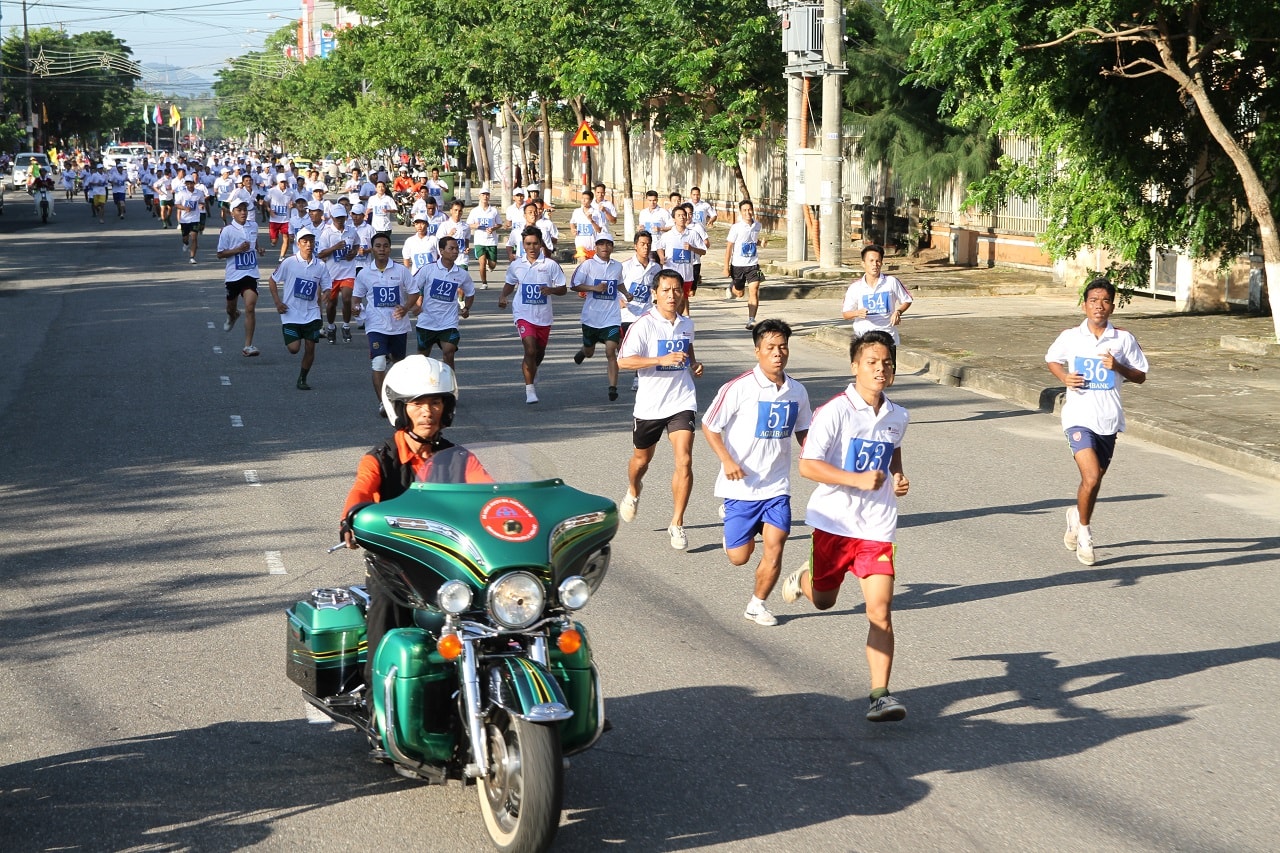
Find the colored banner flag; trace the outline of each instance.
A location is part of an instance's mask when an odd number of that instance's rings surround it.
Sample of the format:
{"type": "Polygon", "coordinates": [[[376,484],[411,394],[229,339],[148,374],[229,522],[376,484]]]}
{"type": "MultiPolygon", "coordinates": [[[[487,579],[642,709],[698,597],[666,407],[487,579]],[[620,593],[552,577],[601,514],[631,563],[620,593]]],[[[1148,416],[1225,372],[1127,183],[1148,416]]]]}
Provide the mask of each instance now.
{"type": "Polygon", "coordinates": [[[154,106],[152,115],[153,123],[157,126],[163,126],[163,117],[159,106],[158,104],[154,106]]]}
{"type": "Polygon", "coordinates": [[[180,124],[182,117],[180,112],[175,104],[171,104],[169,111],[170,113],[170,125],[175,127],[180,126],[180,124]]]}
{"type": "Polygon", "coordinates": [[[151,117],[150,112],[147,107],[143,104],[142,110],[142,114],[144,127],[146,127],[150,122],[151,117]]]}

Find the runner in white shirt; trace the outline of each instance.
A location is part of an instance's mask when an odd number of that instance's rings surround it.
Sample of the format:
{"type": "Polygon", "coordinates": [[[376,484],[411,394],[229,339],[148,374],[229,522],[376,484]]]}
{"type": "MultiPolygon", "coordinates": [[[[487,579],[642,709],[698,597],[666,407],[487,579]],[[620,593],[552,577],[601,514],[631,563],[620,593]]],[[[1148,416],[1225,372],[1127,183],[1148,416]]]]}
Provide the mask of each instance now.
{"type": "Polygon", "coordinates": [[[469,247],[472,237],[471,229],[467,223],[462,220],[463,202],[455,199],[451,204],[447,218],[437,226],[435,236],[439,239],[447,236],[455,238],[458,242],[459,250],[458,264],[464,268],[468,268],[469,247]]]}
{"type": "Polygon", "coordinates": [[[672,444],[674,471],[672,481],[673,511],[668,531],[671,547],[683,551],[689,547],[684,528],[684,514],[692,489],[692,445],[697,405],[694,379],[702,375],[703,367],[694,356],[694,324],[678,311],[682,303],[683,283],[678,273],[663,269],[657,276],[653,308],[632,324],[622,344],[618,365],[623,369],[638,371],[640,383],[633,409],[634,424],[632,437],[634,450],[628,466],[628,491],[619,504],[619,516],[625,523],[635,519],[643,480],[664,430],[672,444]]]}
{"type": "Polygon", "coordinates": [[[575,363],[581,365],[585,359],[593,357],[596,343],[604,343],[607,361],[608,399],[613,401],[618,399],[617,380],[618,375],[617,352],[621,339],[620,286],[622,282],[622,265],[611,258],[614,243],[610,237],[601,234],[597,239],[592,257],[582,262],[573,273],[571,289],[584,296],[581,319],[583,345],[573,357],[575,363]]]}
{"type": "Polygon", "coordinates": [[[467,218],[467,225],[472,230],[474,255],[477,260],[480,279],[480,290],[488,289],[487,272],[491,269],[496,269],[498,240],[497,231],[501,224],[502,212],[490,204],[490,191],[481,189],[479,204],[471,210],[467,218]]]}
{"type": "Polygon", "coordinates": [[[613,237],[610,226],[616,223],[618,216],[616,208],[613,203],[606,198],[607,189],[605,184],[597,182],[593,187],[594,193],[592,209],[601,228],[601,234],[613,237]]]}
{"type": "Polygon", "coordinates": [[[393,229],[393,218],[397,208],[394,198],[387,194],[387,188],[385,182],[380,181],[376,186],[375,194],[369,198],[366,204],[366,208],[370,223],[376,233],[384,233],[390,236],[393,229]]]}
{"type": "Polygon", "coordinates": [[[428,233],[429,227],[428,215],[424,212],[413,219],[414,234],[407,237],[402,247],[402,257],[403,265],[409,269],[411,273],[416,273],[420,268],[437,261],[437,237],[428,233]]]}
{"type": "Polygon", "coordinates": [[[673,214],[674,227],[662,235],[658,242],[658,262],[666,269],[670,269],[681,275],[683,281],[684,307],[683,313],[689,314],[689,298],[692,294],[693,286],[693,260],[695,255],[705,254],[706,250],[705,242],[699,233],[688,227],[688,211],[682,206],[676,208],[673,214]]]}
{"type": "Polygon", "coordinates": [[[896,349],[889,333],[876,329],[853,341],[850,349],[854,381],[844,392],[815,412],[798,467],[802,476],[819,483],[808,503],[806,522],[814,528],[810,562],[787,577],[781,593],[788,604],[803,594],[821,611],[833,607],[849,572],[859,578],[869,627],[866,648],[871,690],[867,719],[875,723],[905,719],[906,709],[888,690],[895,644],[891,617],[896,555],[894,545],[898,516],[897,499],[907,494],[910,485],[904,473],[901,447],[909,419],[905,410],[889,401],[883,394],[895,377],[896,349]]]}
{"type": "Polygon", "coordinates": [[[513,202],[506,208],[506,226],[514,233],[522,230],[524,223],[524,211],[526,194],[522,188],[517,187],[512,192],[513,202]]]}
{"type": "Polygon", "coordinates": [[[649,190],[646,194],[646,206],[638,215],[638,224],[641,229],[649,232],[654,237],[654,255],[652,260],[657,261],[657,245],[664,233],[674,227],[674,221],[666,209],[659,206],[659,197],[657,191],[649,190]]]}
{"type": "Polygon", "coordinates": [[[219,204],[220,213],[224,225],[229,221],[230,215],[229,201],[231,192],[238,186],[238,179],[232,175],[230,168],[222,167],[218,177],[214,182],[213,191],[219,204]]]}
{"type": "Polygon", "coordinates": [[[444,209],[444,195],[448,188],[446,183],[440,179],[439,171],[436,167],[430,171],[430,176],[425,185],[427,189],[428,195],[436,199],[437,206],[444,209]]]}
{"type": "Polygon", "coordinates": [[[125,214],[127,192],[129,184],[127,173],[118,161],[114,167],[105,174],[110,187],[119,219],[125,219],[125,214]]]}
{"type": "Polygon", "coordinates": [[[307,199],[299,195],[294,201],[289,220],[289,233],[292,240],[295,253],[296,253],[296,234],[304,228],[312,228],[313,235],[315,230],[312,225],[307,199]]]}
{"type": "Polygon", "coordinates": [[[153,184],[157,197],[160,217],[162,225],[162,230],[172,228],[173,205],[175,194],[172,171],[170,167],[166,166],[153,184]]]}
{"type": "Polygon", "coordinates": [[[701,226],[707,233],[717,220],[718,216],[714,206],[702,199],[699,186],[690,187],[690,203],[693,208],[692,223],[701,226]]]}
{"type": "Polygon", "coordinates": [[[251,235],[248,230],[250,199],[246,197],[237,197],[232,200],[232,221],[220,230],[216,256],[226,262],[224,277],[226,292],[226,319],[223,324],[223,330],[228,333],[242,313],[236,308],[241,297],[244,302],[244,324],[245,340],[242,355],[248,357],[259,356],[259,351],[253,344],[256,321],[255,312],[260,272],[256,241],[256,226],[251,235]]]}
{"type": "Polygon", "coordinates": [[[553,319],[553,309],[548,296],[566,294],[567,286],[562,269],[544,250],[541,232],[534,228],[526,228],[522,235],[523,254],[508,266],[498,305],[499,309],[505,309],[509,298],[514,294],[513,318],[521,339],[523,351],[522,368],[527,405],[539,402],[535,385],[538,368],[544,358],[553,319]]]}
{"type": "Polygon", "coordinates": [[[745,618],[767,627],[778,624],[765,602],[779,579],[784,546],[791,527],[790,476],[792,436],[802,447],[813,414],[805,387],[785,373],[792,329],[782,320],[768,319],[753,330],[757,366],[722,386],[703,418],[702,433],[721,463],[714,494],[724,500],[724,549],[732,566],[745,565],[754,551],[756,533],[763,534],[763,553],[755,574],[753,596],[744,612],[745,618]]]}
{"type": "Polygon", "coordinates": [[[332,283],[326,302],[327,324],[326,332],[330,344],[337,344],[337,329],[335,325],[339,298],[342,306],[342,338],[345,343],[352,343],[350,324],[352,312],[352,295],[355,277],[355,259],[358,249],[359,238],[353,227],[348,224],[346,207],[341,203],[336,203],[331,208],[332,222],[317,235],[316,256],[326,264],[332,283]]]}
{"type": "Polygon", "coordinates": [[[144,201],[144,206],[150,215],[154,218],[158,216],[158,212],[154,203],[155,191],[153,186],[156,176],[152,171],[146,159],[144,157],[138,164],[135,180],[135,184],[140,188],[144,201]]]}
{"type": "MultiPolygon", "coordinates": [[[[621,332],[624,340],[631,325],[648,311],[653,305],[652,288],[660,268],[658,264],[650,260],[651,254],[652,236],[646,231],[636,232],[633,242],[635,255],[622,264],[623,274],[623,300],[621,332]]],[[[637,391],[639,378],[637,374],[633,379],[631,390],[637,391]]]]}
{"type": "Polygon", "coordinates": [[[183,188],[175,193],[174,205],[178,213],[177,217],[183,245],[189,249],[191,264],[196,264],[199,236],[203,229],[201,222],[201,212],[204,202],[204,195],[200,190],[195,175],[188,174],[183,177],[183,188]]]}
{"type": "Polygon", "coordinates": [[[1119,387],[1124,380],[1138,385],[1146,381],[1149,364],[1140,346],[1132,333],[1115,328],[1109,321],[1115,306],[1115,287],[1107,278],[1096,278],[1087,285],[1083,296],[1084,323],[1060,334],[1045,356],[1048,369],[1067,389],[1061,412],[1061,423],[1080,473],[1075,506],[1068,510],[1064,544],[1085,566],[1095,563],[1093,534],[1090,525],[1101,483],[1113,456],[1117,435],[1126,428],[1119,387]]]}
{"type": "MultiPolygon", "coordinates": [[[[687,228],[698,235],[702,242],[704,249],[710,245],[708,232],[702,225],[694,221],[694,210],[692,204],[685,201],[681,206],[686,212],[689,220],[687,228]]],[[[693,279],[690,294],[691,298],[696,294],[701,283],[703,255],[694,253],[693,258],[693,279]]]]}
{"type": "Polygon", "coordinates": [[[459,319],[468,319],[474,300],[475,288],[469,273],[457,263],[459,252],[456,238],[446,237],[440,240],[438,247],[440,258],[419,268],[413,276],[410,291],[414,296],[410,303],[410,309],[419,311],[416,326],[417,349],[420,354],[430,356],[432,349],[438,345],[441,351],[441,359],[452,368],[460,342],[459,319]]]}
{"type": "Polygon", "coordinates": [[[404,267],[391,261],[391,239],[385,234],[374,234],[372,246],[372,262],[357,274],[352,295],[360,316],[363,320],[369,348],[373,386],[378,405],[378,415],[386,417],[381,405],[382,385],[389,367],[406,356],[407,337],[412,328],[412,321],[409,316],[414,300],[410,273],[404,267]]]}
{"type": "Polygon", "coordinates": [[[312,390],[307,381],[309,371],[314,362],[316,343],[320,338],[323,323],[319,301],[331,284],[330,275],[323,262],[314,257],[315,233],[309,228],[303,228],[295,236],[297,253],[286,258],[269,278],[269,288],[277,310],[281,317],[283,334],[287,350],[292,354],[303,351],[300,373],[295,386],[298,390],[312,390]]]}
{"type": "Polygon", "coordinates": [[[288,188],[287,177],[282,173],[277,176],[276,185],[267,191],[266,202],[269,211],[268,228],[270,243],[272,247],[279,245],[278,262],[287,256],[290,243],[290,216],[296,194],[288,188]]]}
{"type": "Polygon", "coordinates": [[[596,238],[602,231],[598,217],[593,208],[593,193],[584,190],[580,197],[580,206],[572,212],[570,219],[570,227],[574,234],[575,250],[575,256],[580,259],[588,259],[593,256],[596,238]]]}
{"type": "Polygon", "coordinates": [[[758,249],[766,244],[761,237],[761,225],[754,217],[754,209],[751,201],[745,200],[739,203],[739,219],[730,228],[726,241],[724,274],[730,278],[730,285],[726,290],[726,296],[730,299],[740,297],[746,292],[748,313],[747,330],[753,330],[759,302],[759,286],[765,279],[759,268],[758,249]]]}
{"type": "Polygon", "coordinates": [[[357,203],[351,208],[351,223],[358,236],[358,244],[356,260],[357,277],[360,270],[369,264],[371,256],[372,240],[376,232],[367,221],[365,205],[357,203]]]}
{"type": "Polygon", "coordinates": [[[555,226],[547,219],[541,219],[539,205],[535,202],[529,202],[524,206],[523,215],[523,223],[512,229],[506,244],[508,252],[508,262],[512,262],[523,253],[523,232],[526,227],[535,227],[542,233],[544,249],[554,244],[548,242],[548,231],[543,228],[544,223],[550,226],[550,230],[554,232],[555,226]]]}
{"type": "Polygon", "coordinates": [[[899,326],[902,316],[912,303],[912,296],[898,278],[881,274],[884,252],[882,247],[872,244],[864,247],[861,254],[865,271],[863,276],[853,282],[846,291],[842,308],[842,317],[847,320],[853,320],[852,329],[855,338],[873,330],[886,331],[891,335],[896,346],[900,344],[899,326]]]}

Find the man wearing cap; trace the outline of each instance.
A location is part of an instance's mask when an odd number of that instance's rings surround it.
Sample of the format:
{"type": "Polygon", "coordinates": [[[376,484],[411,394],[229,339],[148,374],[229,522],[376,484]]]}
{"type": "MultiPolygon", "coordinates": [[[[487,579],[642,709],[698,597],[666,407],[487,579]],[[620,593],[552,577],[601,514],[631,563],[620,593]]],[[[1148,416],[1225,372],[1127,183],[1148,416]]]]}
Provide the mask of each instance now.
{"type": "Polygon", "coordinates": [[[429,233],[429,217],[425,211],[413,217],[413,225],[415,233],[407,238],[402,248],[402,258],[404,266],[408,268],[412,274],[416,274],[418,270],[436,260],[437,238],[429,233]]]}
{"type": "Polygon", "coordinates": [[[197,264],[196,257],[198,250],[198,240],[203,227],[201,223],[201,210],[203,206],[204,196],[200,189],[195,175],[190,173],[183,176],[183,187],[175,193],[174,205],[178,213],[177,217],[183,244],[189,251],[191,264],[197,264]]]}
{"type": "Polygon", "coordinates": [[[158,213],[162,226],[162,230],[172,227],[171,219],[173,212],[173,203],[176,189],[173,184],[173,176],[171,168],[166,165],[153,183],[157,195],[158,213]]]}
{"type": "Polygon", "coordinates": [[[585,359],[592,357],[597,343],[604,343],[607,362],[608,398],[612,402],[618,399],[617,381],[618,371],[617,352],[621,339],[621,309],[619,297],[619,286],[623,277],[621,264],[610,258],[614,244],[611,237],[601,233],[596,239],[593,256],[584,260],[573,273],[571,289],[585,296],[581,314],[582,346],[572,359],[580,366],[585,359]]]}
{"type": "MultiPolygon", "coordinates": [[[[301,229],[310,227],[311,221],[308,209],[308,200],[302,195],[296,195],[289,215],[289,236],[292,240],[294,252],[296,253],[296,235],[301,229]]],[[[284,260],[283,254],[278,260],[284,260]]]]}
{"type": "Polygon", "coordinates": [[[425,264],[414,273],[410,287],[411,298],[408,309],[419,311],[416,327],[417,347],[420,354],[430,356],[433,347],[438,345],[441,350],[441,359],[452,368],[455,355],[460,343],[459,320],[469,317],[475,294],[474,284],[467,270],[456,263],[459,253],[458,241],[450,236],[439,239],[438,260],[425,264]]]}
{"type": "Polygon", "coordinates": [[[267,191],[266,197],[269,213],[269,238],[272,247],[280,245],[278,261],[283,260],[288,253],[290,241],[290,214],[295,195],[288,187],[288,177],[282,172],[277,177],[275,186],[267,191]]]}
{"type": "Polygon", "coordinates": [[[366,209],[363,203],[355,203],[350,210],[351,225],[357,235],[356,271],[357,279],[361,270],[368,265],[371,254],[372,240],[375,233],[372,227],[366,220],[366,209]]]}
{"type": "Polygon", "coordinates": [[[480,290],[488,289],[487,272],[491,269],[496,269],[498,240],[497,233],[501,215],[500,211],[490,204],[490,192],[484,188],[480,193],[480,202],[468,215],[467,224],[472,229],[474,257],[479,261],[480,290]]]}
{"type": "Polygon", "coordinates": [[[507,207],[505,214],[506,218],[506,226],[514,233],[524,228],[524,210],[526,194],[523,188],[517,187],[512,191],[513,203],[507,207]]]}
{"type": "MultiPolygon", "coordinates": [[[[381,400],[383,381],[390,366],[406,356],[408,332],[413,328],[409,312],[415,300],[410,273],[402,266],[391,261],[391,241],[388,236],[374,234],[372,249],[372,263],[357,274],[353,294],[360,318],[364,321],[371,364],[373,386],[376,399],[381,400]]],[[[385,416],[379,402],[378,413],[385,416]]]]}
{"type": "Polygon", "coordinates": [[[342,340],[349,344],[352,340],[350,325],[352,310],[352,294],[355,277],[355,258],[359,239],[353,227],[348,224],[346,206],[340,202],[332,205],[330,209],[331,223],[322,229],[317,237],[316,256],[325,263],[332,281],[327,302],[327,336],[330,344],[337,344],[336,318],[338,298],[341,297],[343,322],[342,327],[342,340]]]}
{"type": "Polygon", "coordinates": [[[259,356],[259,351],[253,344],[255,325],[255,311],[259,278],[256,227],[249,233],[249,209],[252,196],[238,192],[229,198],[232,221],[221,229],[217,246],[217,257],[226,262],[225,277],[227,319],[223,322],[223,331],[229,332],[241,314],[237,307],[239,299],[243,297],[245,342],[241,355],[247,357],[259,356]]]}
{"type": "Polygon", "coordinates": [[[123,219],[125,215],[125,209],[128,186],[128,175],[118,159],[112,169],[107,172],[105,176],[111,188],[113,198],[117,211],[119,219],[123,219]]]}
{"type": "Polygon", "coordinates": [[[411,178],[407,167],[401,166],[395,179],[392,188],[394,193],[413,193],[421,186],[420,182],[415,181],[411,178]]]}
{"type": "Polygon", "coordinates": [[[231,174],[231,170],[225,166],[220,169],[218,178],[214,181],[213,192],[218,200],[221,217],[224,227],[230,219],[230,194],[236,187],[237,181],[231,174]]]}
{"type": "Polygon", "coordinates": [[[298,390],[312,390],[306,380],[315,356],[315,344],[319,340],[323,324],[319,300],[332,282],[326,266],[314,256],[315,234],[310,228],[303,228],[295,236],[297,253],[286,258],[269,278],[269,288],[277,310],[281,317],[285,346],[292,355],[303,351],[300,373],[295,386],[298,390]]]}

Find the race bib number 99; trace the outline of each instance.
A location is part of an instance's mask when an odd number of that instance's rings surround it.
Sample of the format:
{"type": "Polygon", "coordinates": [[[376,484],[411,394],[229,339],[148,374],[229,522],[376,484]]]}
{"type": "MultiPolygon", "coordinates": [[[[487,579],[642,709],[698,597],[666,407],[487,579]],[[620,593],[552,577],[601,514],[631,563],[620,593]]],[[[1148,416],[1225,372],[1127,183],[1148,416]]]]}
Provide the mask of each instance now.
{"type": "Polygon", "coordinates": [[[758,401],[758,412],[755,436],[759,438],[778,439],[786,439],[792,435],[795,420],[798,409],[798,402],[780,401],[772,402],[758,401]]]}
{"type": "MultiPolygon", "coordinates": [[[[657,355],[660,358],[673,352],[683,352],[687,353],[689,349],[689,340],[685,338],[671,340],[667,339],[661,339],[657,341],[658,347],[657,355]]],[[[680,366],[673,366],[659,365],[655,368],[660,371],[677,371],[686,369],[688,364],[688,358],[680,366]]]]}
{"type": "Polygon", "coordinates": [[[860,473],[872,470],[879,470],[888,475],[894,447],[891,442],[884,442],[872,441],[860,438],[852,438],[849,443],[846,453],[843,466],[844,470],[860,473]]]}
{"type": "Polygon", "coordinates": [[[540,305],[547,304],[547,295],[543,292],[541,283],[525,282],[522,285],[522,301],[528,305],[540,305]]]}
{"type": "Polygon", "coordinates": [[[889,293],[878,293],[876,294],[868,294],[863,296],[863,307],[871,314],[884,315],[889,313],[889,293]]]}
{"type": "Polygon", "coordinates": [[[293,285],[293,293],[296,298],[306,301],[315,301],[318,288],[318,280],[295,278],[293,285]]]}
{"type": "Polygon", "coordinates": [[[1102,358],[1076,357],[1073,363],[1073,372],[1081,375],[1085,379],[1081,390],[1112,390],[1116,387],[1115,380],[1115,372],[1104,367],[1102,358]]]}
{"type": "Polygon", "coordinates": [[[379,286],[373,288],[371,293],[373,305],[379,308],[386,308],[398,306],[400,303],[400,290],[398,286],[379,286]]]}

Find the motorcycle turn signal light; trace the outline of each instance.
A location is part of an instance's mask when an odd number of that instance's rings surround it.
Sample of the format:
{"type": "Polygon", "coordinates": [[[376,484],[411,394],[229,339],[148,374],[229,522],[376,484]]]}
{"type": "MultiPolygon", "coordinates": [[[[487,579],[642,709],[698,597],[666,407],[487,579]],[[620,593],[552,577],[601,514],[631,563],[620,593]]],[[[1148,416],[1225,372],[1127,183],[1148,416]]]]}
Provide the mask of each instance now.
{"type": "Polygon", "coordinates": [[[442,635],[437,642],[437,650],[444,659],[448,660],[454,660],[458,658],[462,652],[463,644],[457,634],[449,633],[442,635]]]}
{"type": "Polygon", "coordinates": [[[572,655],[579,651],[582,646],[583,639],[581,633],[575,629],[569,629],[562,632],[557,639],[557,645],[560,651],[565,654],[572,655]]]}

